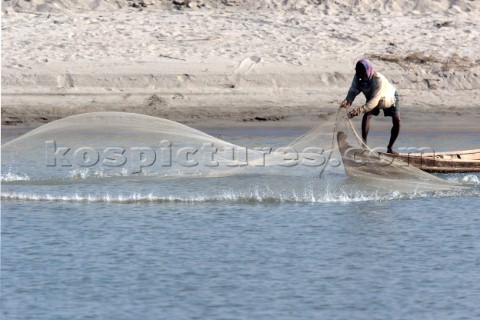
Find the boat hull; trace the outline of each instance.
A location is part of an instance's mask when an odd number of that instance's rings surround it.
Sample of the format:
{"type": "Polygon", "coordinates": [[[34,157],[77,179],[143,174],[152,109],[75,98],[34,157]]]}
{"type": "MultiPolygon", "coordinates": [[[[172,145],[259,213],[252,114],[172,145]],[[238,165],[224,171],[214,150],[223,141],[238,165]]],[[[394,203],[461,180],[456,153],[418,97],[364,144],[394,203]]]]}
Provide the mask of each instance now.
{"type": "Polygon", "coordinates": [[[379,153],[385,156],[400,160],[408,164],[416,167],[424,171],[432,173],[457,173],[480,172],[480,149],[476,150],[472,150],[436,153],[405,153],[395,154],[379,153]]]}
{"type": "MultiPolygon", "coordinates": [[[[459,173],[480,172],[480,149],[475,150],[435,153],[409,153],[391,154],[370,150],[350,146],[347,141],[347,135],[343,132],[337,132],[337,141],[347,175],[352,176],[356,176],[363,172],[380,175],[394,175],[398,173],[400,169],[404,169],[412,166],[428,173],[459,173]],[[397,170],[387,170],[393,166],[397,170]]],[[[402,174],[406,174],[408,170],[400,170],[402,174]]]]}

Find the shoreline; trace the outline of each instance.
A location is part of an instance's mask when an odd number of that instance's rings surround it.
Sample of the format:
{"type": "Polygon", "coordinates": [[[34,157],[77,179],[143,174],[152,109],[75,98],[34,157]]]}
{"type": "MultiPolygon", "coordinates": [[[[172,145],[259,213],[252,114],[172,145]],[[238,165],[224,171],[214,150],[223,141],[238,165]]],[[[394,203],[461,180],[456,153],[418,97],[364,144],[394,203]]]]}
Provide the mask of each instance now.
{"type": "MultiPolygon", "coordinates": [[[[213,119],[189,122],[176,121],[180,123],[210,134],[268,135],[282,134],[292,136],[300,136],[321,123],[327,118],[319,119],[317,120],[306,119],[296,120],[262,121],[241,122],[213,119]]],[[[429,114],[408,110],[409,114],[405,114],[402,108],[402,128],[400,134],[404,133],[413,134],[448,134],[471,133],[479,132],[478,125],[480,118],[479,113],[455,114],[451,115],[447,114],[429,114]]],[[[3,143],[7,142],[41,126],[46,123],[36,123],[13,125],[1,125],[1,132],[3,143]]],[[[388,137],[391,126],[391,122],[389,117],[385,117],[381,114],[372,118],[371,127],[372,132],[384,133],[388,137]]],[[[356,117],[353,121],[357,129],[360,130],[361,121],[361,117],[356,117]]],[[[337,111],[332,109],[332,115],[337,111]]]]}

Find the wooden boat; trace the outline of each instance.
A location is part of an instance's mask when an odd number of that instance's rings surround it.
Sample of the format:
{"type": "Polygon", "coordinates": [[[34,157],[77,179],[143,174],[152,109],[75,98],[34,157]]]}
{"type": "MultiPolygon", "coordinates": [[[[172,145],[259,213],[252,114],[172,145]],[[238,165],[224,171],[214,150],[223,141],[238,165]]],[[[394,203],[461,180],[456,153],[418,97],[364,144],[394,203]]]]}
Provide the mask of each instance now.
{"type": "Polygon", "coordinates": [[[337,141],[347,175],[352,176],[360,176],[363,172],[372,175],[390,176],[393,177],[400,174],[405,175],[411,174],[408,170],[401,170],[409,166],[413,166],[423,171],[433,173],[455,173],[480,172],[480,149],[472,150],[450,152],[430,153],[411,153],[389,154],[361,148],[356,148],[349,145],[347,141],[347,135],[343,132],[337,132],[337,141]]]}
{"type": "Polygon", "coordinates": [[[447,152],[415,153],[402,153],[396,154],[378,153],[385,156],[401,160],[407,164],[412,165],[424,171],[432,173],[457,173],[476,172],[480,172],[480,149],[476,149],[474,150],[457,151],[447,152]]]}

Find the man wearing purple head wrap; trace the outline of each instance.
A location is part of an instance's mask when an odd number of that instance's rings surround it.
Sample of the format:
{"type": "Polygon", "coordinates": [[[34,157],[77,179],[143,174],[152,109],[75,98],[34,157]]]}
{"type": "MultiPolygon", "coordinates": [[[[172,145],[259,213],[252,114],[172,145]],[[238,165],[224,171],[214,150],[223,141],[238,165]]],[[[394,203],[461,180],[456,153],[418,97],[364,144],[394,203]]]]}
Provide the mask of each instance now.
{"type": "Polygon", "coordinates": [[[352,104],[356,96],[361,92],[366,96],[366,103],[361,107],[353,110],[348,113],[349,119],[364,113],[362,121],[362,137],[366,144],[370,125],[371,115],[378,116],[382,108],[385,117],[392,117],[392,127],[390,140],[387,149],[387,153],[395,153],[392,149],[394,143],[400,131],[400,117],[398,93],[392,84],[379,72],[374,72],[371,62],[364,58],[358,61],[355,68],[356,72],[346,98],[340,106],[347,108],[352,104]]]}

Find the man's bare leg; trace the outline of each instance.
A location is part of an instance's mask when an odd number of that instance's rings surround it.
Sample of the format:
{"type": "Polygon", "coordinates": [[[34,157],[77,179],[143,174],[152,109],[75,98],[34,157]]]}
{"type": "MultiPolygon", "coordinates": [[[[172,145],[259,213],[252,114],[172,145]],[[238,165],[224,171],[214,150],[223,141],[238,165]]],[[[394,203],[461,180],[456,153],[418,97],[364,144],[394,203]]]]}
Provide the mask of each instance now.
{"type": "Polygon", "coordinates": [[[391,131],[391,135],[388,147],[387,148],[387,153],[393,153],[392,147],[396,140],[399,134],[400,130],[400,117],[397,113],[396,115],[392,117],[392,123],[393,125],[391,131]]]}
{"type": "Polygon", "coordinates": [[[362,122],[362,138],[365,144],[367,144],[367,138],[370,127],[370,121],[372,116],[372,112],[368,112],[363,115],[362,122]]]}

